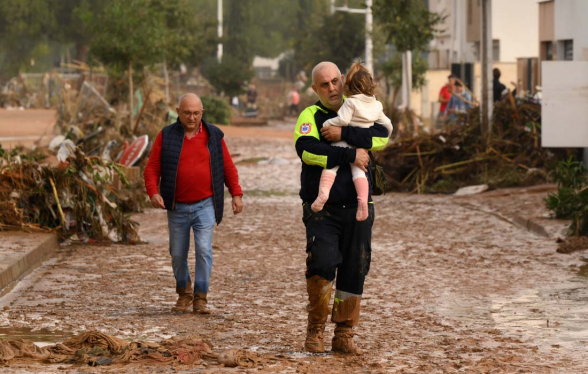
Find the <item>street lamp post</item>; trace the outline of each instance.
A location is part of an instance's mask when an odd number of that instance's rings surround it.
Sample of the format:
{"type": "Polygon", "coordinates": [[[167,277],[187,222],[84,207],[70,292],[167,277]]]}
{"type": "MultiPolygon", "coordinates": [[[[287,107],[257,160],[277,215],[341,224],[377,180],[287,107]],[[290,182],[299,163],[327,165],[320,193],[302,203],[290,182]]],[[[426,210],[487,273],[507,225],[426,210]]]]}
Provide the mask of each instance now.
{"type": "Polygon", "coordinates": [[[219,43],[217,45],[217,59],[219,63],[222,62],[223,49],[223,45],[220,41],[223,35],[223,17],[222,0],[218,0],[217,3],[217,21],[218,19],[217,34],[219,39],[219,43]]]}
{"type": "Polygon", "coordinates": [[[350,8],[346,5],[342,7],[335,7],[335,0],[331,0],[331,14],[334,14],[335,11],[340,11],[349,13],[362,14],[366,14],[366,31],[365,54],[365,63],[366,67],[372,74],[374,73],[373,66],[373,52],[372,31],[373,27],[372,6],[373,0],[366,0],[366,9],[360,9],[350,8]]]}

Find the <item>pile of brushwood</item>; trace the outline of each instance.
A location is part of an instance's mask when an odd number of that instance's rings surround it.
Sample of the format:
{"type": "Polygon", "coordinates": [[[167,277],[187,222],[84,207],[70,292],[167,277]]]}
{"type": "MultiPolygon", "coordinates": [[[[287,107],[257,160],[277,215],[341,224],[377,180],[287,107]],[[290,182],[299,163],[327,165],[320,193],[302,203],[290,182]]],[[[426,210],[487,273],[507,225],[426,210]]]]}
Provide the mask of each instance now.
{"type": "Polygon", "coordinates": [[[541,147],[541,105],[531,101],[521,100],[517,102],[511,98],[495,103],[491,131],[489,135],[480,127],[479,109],[474,109],[458,118],[458,123],[466,124],[449,126],[437,133],[420,135],[415,137],[399,139],[377,154],[376,159],[383,167],[388,180],[388,188],[395,191],[451,193],[464,186],[487,184],[490,188],[526,186],[547,181],[547,171],[554,167],[557,161],[566,157],[567,150],[554,150],[541,147]]]}
{"type": "Polygon", "coordinates": [[[58,166],[41,165],[34,155],[20,155],[13,152],[8,153],[0,148],[0,229],[22,229],[30,231],[56,231],[62,239],[68,238],[73,240],[106,242],[110,241],[135,242],[140,241],[137,224],[131,220],[124,208],[133,192],[122,190],[116,191],[111,187],[114,175],[117,174],[123,184],[127,183],[125,175],[118,164],[95,157],[87,157],[77,146],[66,160],[58,166]]]}

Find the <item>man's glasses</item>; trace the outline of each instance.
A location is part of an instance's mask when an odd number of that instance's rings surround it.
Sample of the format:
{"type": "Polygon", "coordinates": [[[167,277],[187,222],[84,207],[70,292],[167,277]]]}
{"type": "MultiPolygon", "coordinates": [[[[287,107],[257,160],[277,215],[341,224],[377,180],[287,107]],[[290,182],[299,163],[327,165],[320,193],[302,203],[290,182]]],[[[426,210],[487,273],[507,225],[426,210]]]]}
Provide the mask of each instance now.
{"type": "Polygon", "coordinates": [[[203,113],[199,111],[193,112],[187,111],[183,111],[182,114],[186,117],[188,118],[192,116],[197,117],[201,115],[203,113]]]}

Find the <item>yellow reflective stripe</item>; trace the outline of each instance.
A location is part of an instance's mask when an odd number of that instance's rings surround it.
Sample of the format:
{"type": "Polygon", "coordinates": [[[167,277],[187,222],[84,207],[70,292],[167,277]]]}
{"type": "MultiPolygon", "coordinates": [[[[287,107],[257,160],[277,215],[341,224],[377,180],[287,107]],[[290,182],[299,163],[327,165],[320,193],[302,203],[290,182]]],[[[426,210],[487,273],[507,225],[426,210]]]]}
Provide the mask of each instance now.
{"type": "Polygon", "coordinates": [[[311,136],[316,138],[320,140],[319,132],[316,125],[314,115],[319,108],[318,106],[315,105],[308,107],[300,114],[295,127],[294,135],[294,139],[295,143],[302,136],[311,136]]]}
{"type": "Polygon", "coordinates": [[[323,155],[317,155],[310,153],[306,151],[303,151],[302,158],[302,160],[305,164],[310,165],[315,165],[320,166],[326,169],[328,157],[323,155]]]}
{"type": "Polygon", "coordinates": [[[370,148],[370,151],[378,151],[384,149],[385,147],[388,143],[389,138],[387,137],[375,137],[373,138],[372,139],[372,148],[370,148]]]}

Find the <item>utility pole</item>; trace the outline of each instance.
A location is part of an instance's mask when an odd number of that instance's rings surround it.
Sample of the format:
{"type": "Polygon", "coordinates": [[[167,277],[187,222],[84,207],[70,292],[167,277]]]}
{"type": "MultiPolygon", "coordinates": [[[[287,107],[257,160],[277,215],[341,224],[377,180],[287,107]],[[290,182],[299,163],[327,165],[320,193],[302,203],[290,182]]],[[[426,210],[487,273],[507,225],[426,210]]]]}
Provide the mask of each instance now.
{"type": "Polygon", "coordinates": [[[350,8],[346,5],[342,7],[335,7],[335,0],[331,0],[331,7],[330,5],[331,16],[336,11],[340,11],[349,13],[362,14],[366,14],[366,30],[365,53],[365,63],[366,67],[372,74],[374,73],[373,66],[373,52],[372,31],[373,27],[372,6],[373,0],[366,0],[366,9],[362,9],[350,8]]]}
{"type": "Polygon", "coordinates": [[[401,93],[402,103],[405,109],[410,109],[411,103],[412,81],[412,54],[410,50],[402,52],[402,88],[401,93]]]}
{"type": "Polygon", "coordinates": [[[217,0],[217,18],[218,22],[217,31],[217,35],[219,39],[219,43],[217,45],[217,59],[220,64],[222,61],[223,49],[223,45],[220,41],[223,35],[223,16],[222,1],[224,0],[217,0]]]}
{"type": "Polygon", "coordinates": [[[490,135],[491,129],[491,121],[493,105],[492,86],[492,55],[493,45],[492,41],[491,14],[491,0],[481,0],[481,40],[480,44],[481,54],[481,104],[480,111],[482,131],[490,135]]]}

